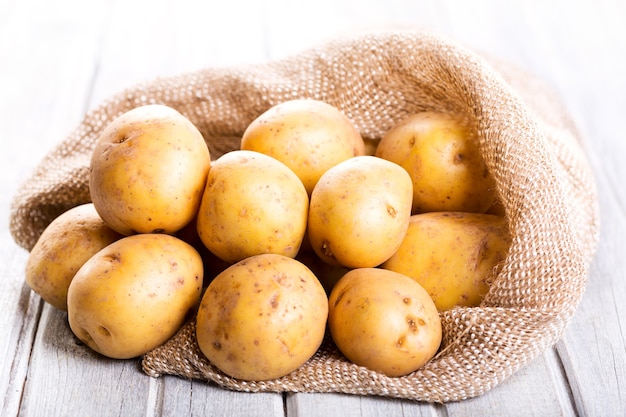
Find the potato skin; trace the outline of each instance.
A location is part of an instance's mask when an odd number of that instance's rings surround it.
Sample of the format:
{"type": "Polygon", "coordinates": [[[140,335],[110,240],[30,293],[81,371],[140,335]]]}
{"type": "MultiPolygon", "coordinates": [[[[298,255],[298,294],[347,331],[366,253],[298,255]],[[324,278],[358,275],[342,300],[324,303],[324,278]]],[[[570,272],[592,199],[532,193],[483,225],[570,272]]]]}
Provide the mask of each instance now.
{"type": "Polygon", "coordinates": [[[308,195],[301,181],[286,165],[267,155],[255,151],[237,150],[228,153],[214,161],[209,174],[197,217],[197,229],[199,237],[207,248],[218,257],[228,263],[234,263],[251,256],[266,253],[275,253],[295,258],[302,243],[306,228],[309,200],[308,195]]]}
{"type": "Polygon", "coordinates": [[[437,211],[458,211],[483,213],[491,207],[495,200],[495,183],[479,151],[476,137],[467,125],[458,117],[442,113],[423,112],[411,115],[398,123],[383,136],[378,145],[375,155],[394,162],[405,168],[412,178],[414,192],[412,214],[437,211]]]}
{"type": "Polygon", "coordinates": [[[340,265],[350,268],[371,267],[379,265],[390,257],[398,248],[406,232],[411,213],[412,187],[411,179],[405,170],[395,163],[372,156],[358,156],[345,161],[329,169],[320,179],[311,196],[308,220],[308,234],[311,246],[318,256],[330,265],[340,265]]]}
{"type": "Polygon", "coordinates": [[[426,291],[411,278],[392,271],[376,268],[358,268],[347,272],[335,285],[329,297],[329,314],[328,325],[332,338],[339,349],[351,362],[393,377],[406,375],[421,367],[436,354],[442,340],[442,326],[436,307],[426,291]]]}
{"type": "Polygon", "coordinates": [[[442,212],[413,215],[406,235],[397,252],[380,267],[407,275],[414,279],[426,289],[441,312],[459,306],[478,306],[488,290],[498,265],[505,260],[511,240],[505,218],[499,216],[479,213],[442,212]]]}
{"type": "Polygon", "coordinates": [[[241,149],[260,152],[271,156],[284,163],[297,174],[303,183],[309,195],[322,174],[329,168],[346,159],[365,153],[365,144],[360,134],[349,119],[337,108],[325,102],[311,99],[298,99],[280,103],[270,108],[249,124],[242,137],[241,149]]]}
{"type": "Polygon", "coordinates": [[[226,374],[242,380],[266,380],[281,377],[298,368],[315,354],[322,342],[327,322],[328,302],[323,288],[313,273],[299,261],[282,255],[272,254],[262,254],[245,259],[226,269],[209,284],[198,309],[196,333],[200,349],[210,362],[226,374]]]}
{"type": "Polygon", "coordinates": [[[147,105],[132,109],[112,121],[102,132],[96,144],[90,163],[90,176],[89,181],[91,198],[98,212],[110,227],[122,234],[162,232],[172,234],[179,230],[191,221],[196,214],[211,162],[208,148],[202,135],[194,125],[178,111],[164,105],[147,105]]]}
{"type": "Polygon", "coordinates": [[[167,341],[194,312],[200,299],[203,283],[203,272],[202,259],[195,249],[178,238],[164,234],[139,234],[126,237],[111,244],[97,253],[81,267],[70,284],[68,294],[68,317],[70,328],[77,337],[93,350],[111,358],[124,359],[140,356],[167,341]]]}
{"type": "Polygon", "coordinates": [[[100,217],[92,204],[88,203],[69,209],[56,218],[47,226],[30,252],[25,269],[25,280],[32,290],[39,294],[43,300],[60,310],[67,311],[67,295],[69,284],[80,267],[92,256],[107,245],[123,237],[108,226],[100,217]]]}

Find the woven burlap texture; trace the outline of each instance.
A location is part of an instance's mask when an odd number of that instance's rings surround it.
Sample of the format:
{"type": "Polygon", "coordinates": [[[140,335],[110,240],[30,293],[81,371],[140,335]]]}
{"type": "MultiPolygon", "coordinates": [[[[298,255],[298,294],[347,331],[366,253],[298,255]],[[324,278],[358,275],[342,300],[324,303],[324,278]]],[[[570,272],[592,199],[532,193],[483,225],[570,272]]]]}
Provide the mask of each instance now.
{"type": "Polygon", "coordinates": [[[162,103],[175,108],[192,120],[204,135],[214,158],[226,151],[237,148],[245,126],[270,106],[294,98],[312,98],[326,101],[342,110],[353,121],[365,139],[378,140],[392,125],[411,113],[426,110],[451,112],[464,115],[476,130],[480,149],[493,176],[506,213],[513,241],[508,255],[481,306],[474,308],[458,308],[441,313],[444,335],[441,349],[436,357],[420,369],[404,377],[390,378],[347,362],[328,339],[312,359],[291,374],[275,380],[259,382],[240,381],[224,375],[206,360],[197,347],[193,322],[188,323],[170,341],[146,355],[142,361],[143,370],[150,376],[170,374],[210,381],[231,389],[245,391],[337,392],[405,398],[433,403],[460,400],[484,394],[554,344],[560,337],[583,295],[589,266],[596,247],[599,225],[596,189],[581,137],[557,97],[540,81],[517,68],[466,48],[455,41],[425,31],[406,30],[378,31],[337,38],[288,58],[261,64],[208,69],[150,81],[122,91],[88,113],[80,124],[44,158],[13,199],[10,226],[15,242],[29,250],[48,223],[66,209],[89,201],[88,167],[92,149],[100,131],[115,117],[134,107],[148,103],[162,103]]]}

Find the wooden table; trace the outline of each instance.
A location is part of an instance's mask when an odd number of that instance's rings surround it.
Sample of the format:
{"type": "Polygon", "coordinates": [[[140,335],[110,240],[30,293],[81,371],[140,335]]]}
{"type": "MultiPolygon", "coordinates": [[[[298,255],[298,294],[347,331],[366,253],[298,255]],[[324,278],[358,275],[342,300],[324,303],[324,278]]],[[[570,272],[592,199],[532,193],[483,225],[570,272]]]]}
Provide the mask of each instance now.
{"type": "Polygon", "coordinates": [[[179,1],[107,0],[80,1],[6,0],[0,2],[0,200],[0,389],[2,416],[136,416],[140,415],[319,416],[412,415],[455,416],[626,416],[626,261],[623,244],[626,233],[626,165],[622,160],[626,154],[626,31],[623,23],[626,1],[593,1],[529,0],[516,2],[432,0],[320,0],[301,5],[283,0],[213,2],[179,1]],[[334,394],[248,394],[229,391],[210,384],[168,376],[154,379],[142,373],[136,360],[115,361],[96,356],[74,341],[65,314],[48,306],[24,284],[23,274],[27,253],[14,243],[8,231],[9,206],[14,192],[43,156],[81,120],[85,112],[121,89],[153,78],[207,67],[257,63],[288,56],[342,32],[396,25],[431,29],[508,60],[539,75],[558,91],[587,141],[599,191],[602,223],[601,239],[583,300],[560,341],[531,363],[485,395],[457,403],[435,404],[334,394]]]}

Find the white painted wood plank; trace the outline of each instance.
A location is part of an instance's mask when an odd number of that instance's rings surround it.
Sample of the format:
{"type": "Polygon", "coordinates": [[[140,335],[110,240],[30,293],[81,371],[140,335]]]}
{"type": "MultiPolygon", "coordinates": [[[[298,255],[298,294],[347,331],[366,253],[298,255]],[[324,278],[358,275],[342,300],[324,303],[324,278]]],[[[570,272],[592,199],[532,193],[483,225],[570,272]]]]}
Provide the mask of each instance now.
{"type": "Polygon", "coordinates": [[[626,295],[626,266],[623,255],[623,240],[626,233],[626,191],[623,186],[626,169],[620,158],[626,151],[626,145],[622,139],[626,134],[626,128],[622,121],[626,110],[626,83],[622,74],[626,73],[626,60],[620,51],[626,51],[626,40],[621,17],[626,14],[626,5],[622,2],[582,2],[575,7],[547,7],[538,11],[528,7],[521,11],[527,16],[533,16],[535,24],[528,35],[533,39],[529,51],[542,58],[534,61],[534,68],[556,87],[577,123],[586,142],[589,157],[595,170],[600,198],[601,234],[599,247],[590,271],[586,292],[562,339],[556,347],[570,386],[574,405],[579,416],[626,415],[626,402],[623,388],[626,384],[626,325],[624,321],[626,310],[622,301],[626,295]],[[550,28],[550,31],[541,36],[541,28],[550,28]]]}
{"type": "Polygon", "coordinates": [[[44,155],[60,140],[60,136],[80,119],[93,68],[90,64],[89,52],[94,33],[87,19],[79,17],[85,14],[98,12],[105,3],[94,1],[88,6],[82,2],[48,3],[28,1],[4,2],[2,6],[3,14],[0,21],[0,139],[2,146],[0,157],[0,253],[0,312],[0,354],[2,366],[0,376],[0,395],[2,399],[2,415],[17,415],[27,375],[32,345],[39,320],[41,301],[24,283],[24,267],[28,254],[13,242],[8,230],[9,205],[17,188],[44,155]]]}
{"type": "MultiPolygon", "coordinates": [[[[564,365],[566,374],[570,383],[575,405],[581,416],[612,415],[626,415],[626,396],[623,391],[626,384],[626,307],[623,301],[626,297],[626,265],[624,261],[624,247],[623,240],[626,235],[626,217],[625,194],[623,190],[623,180],[612,184],[617,179],[609,177],[613,171],[623,169],[611,165],[620,162],[607,157],[597,166],[599,190],[602,196],[601,214],[603,221],[600,244],[596,258],[592,265],[586,293],[562,340],[558,345],[558,351],[564,365]]],[[[624,144],[616,141],[612,151],[616,156],[626,152],[624,144]]]]}
{"type": "Polygon", "coordinates": [[[266,52],[263,2],[236,0],[228,2],[201,2],[190,0],[180,0],[174,5],[170,2],[162,0],[148,3],[135,0],[115,3],[106,36],[103,42],[101,60],[98,75],[90,101],[90,106],[94,107],[112,95],[138,83],[208,67],[242,65],[264,61],[266,52]]]}
{"type": "Polygon", "coordinates": [[[329,415],[362,416],[392,415],[489,417],[504,416],[576,416],[561,373],[552,374],[559,365],[551,363],[559,360],[551,350],[482,396],[459,402],[444,404],[429,404],[403,400],[388,399],[373,397],[364,397],[336,394],[287,394],[287,414],[300,417],[329,415]]]}
{"type": "Polygon", "coordinates": [[[4,31],[8,30],[9,23],[12,19],[12,14],[15,8],[17,0],[7,0],[0,3],[0,38],[6,36],[4,31]]]}
{"type": "Polygon", "coordinates": [[[150,379],[141,374],[138,360],[111,360],[95,353],[77,340],[69,328],[66,314],[46,304],[42,316],[33,350],[26,387],[20,409],[20,415],[29,416],[51,415],[56,416],[75,416],[89,414],[91,410],[101,416],[117,416],[144,415],[148,406],[147,401],[150,390],[150,379]]]}
{"type": "Polygon", "coordinates": [[[428,0],[415,1],[407,0],[372,0],[361,2],[349,1],[321,0],[307,3],[284,0],[266,0],[265,13],[267,23],[268,41],[268,59],[279,59],[296,54],[309,47],[316,46],[339,36],[374,30],[414,27],[440,31],[445,25],[436,1],[428,0]]]}
{"type": "Polygon", "coordinates": [[[298,394],[287,394],[287,415],[300,417],[321,416],[368,417],[406,415],[428,417],[442,416],[445,408],[439,404],[428,404],[409,401],[368,396],[357,396],[337,393],[321,394],[312,394],[300,393],[298,394]]]}
{"type": "Polygon", "coordinates": [[[485,417],[510,416],[576,416],[575,412],[569,401],[570,399],[563,392],[561,375],[553,375],[553,366],[549,365],[550,360],[556,360],[550,356],[553,352],[546,352],[506,380],[482,396],[455,403],[445,404],[446,416],[485,417]]]}
{"type": "MultiPolygon", "coordinates": [[[[134,82],[209,65],[226,65],[280,58],[338,33],[372,25],[410,23],[425,24],[525,66],[555,84],[590,142],[596,169],[601,172],[600,185],[604,220],[602,245],[591,272],[588,291],[555,354],[552,350],[483,397],[447,406],[424,406],[402,401],[323,394],[287,394],[286,408],[288,415],[328,415],[341,410],[351,415],[388,415],[401,412],[420,415],[528,415],[573,414],[573,406],[579,415],[613,415],[625,410],[622,393],[626,378],[623,300],[626,286],[622,252],[626,199],[623,187],[624,165],[619,161],[626,133],[620,121],[626,109],[625,61],[617,52],[626,50],[624,33],[620,21],[625,11],[623,2],[548,2],[504,3],[493,1],[465,2],[404,1],[332,2],[322,1],[299,9],[281,2],[231,2],[226,5],[196,5],[187,0],[174,8],[164,2],[117,2],[109,12],[109,2],[42,2],[32,1],[2,3],[11,12],[0,16],[0,161],[3,171],[0,180],[0,222],[6,222],[9,198],[19,182],[49,148],[77,123],[84,109],[134,82]],[[88,87],[97,57],[102,58],[93,95],[89,96],[88,87]],[[107,22],[109,34],[99,39],[96,21],[107,22]],[[563,372],[572,384],[573,405],[563,372]]],[[[53,403],[53,395],[83,404],[94,395],[104,414],[141,413],[148,415],[212,414],[222,410],[249,415],[256,409],[267,415],[282,414],[282,395],[234,393],[196,381],[191,382],[173,377],[148,380],[129,362],[105,361],[94,366],[91,359],[81,359],[67,350],[71,340],[54,337],[65,317],[45,308],[37,337],[22,412],[24,416],[45,410],[48,415],[79,411],[80,407],[53,403]],[[110,384],[110,376],[123,377],[134,387],[140,386],[141,395],[131,395],[110,384]],[[106,381],[101,392],[80,391],[78,386],[99,379],[106,381]],[[42,398],[37,392],[49,390],[49,381],[61,378],[68,382],[42,398]],[[45,357],[56,357],[63,356],[63,364],[44,362],[45,357]],[[104,397],[117,407],[104,406],[104,397]]],[[[20,275],[26,255],[13,245],[2,223],[1,285],[0,352],[17,358],[2,362],[0,385],[4,394],[3,415],[13,415],[19,404],[32,340],[37,323],[39,299],[25,294],[20,275]]]]}
{"type": "MultiPolygon", "coordinates": [[[[590,145],[590,158],[595,159],[595,151],[603,152],[603,170],[609,170],[614,182],[612,198],[623,199],[624,192],[621,184],[626,176],[623,164],[609,162],[622,153],[610,139],[611,134],[623,138],[624,127],[619,121],[626,110],[625,101],[626,91],[622,75],[626,70],[626,61],[615,52],[626,50],[626,39],[618,17],[624,15],[624,4],[616,2],[583,3],[559,2],[525,2],[521,3],[502,3],[500,11],[494,15],[506,31],[495,31],[492,35],[499,38],[501,42],[486,43],[488,50],[519,64],[543,78],[555,88],[581,128],[590,145]],[[596,137],[602,134],[598,127],[604,128],[606,136],[600,140],[596,137]]],[[[558,345],[556,360],[549,360],[541,372],[534,363],[534,370],[526,378],[527,368],[522,371],[525,381],[521,388],[522,404],[527,403],[536,409],[536,415],[545,415],[540,409],[546,400],[546,393],[556,395],[566,415],[573,413],[581,415],[622,415],[626,409],[620,387],[624,387],[625,365],[623,311],[619,302],[625,292],[624,281],[615,276],[624,275],[623,261],[616,265],[614,259],[618,258],[624,213],[603,213],[602,219],[611,219],[611,228],[620,225],[613,236],[602,240],[610,242],[608,251],[600,247],[597,262],[608,262],[609,268],[602,271],[591,270],[589,291],[563,339],[558,345]],[[594,282],[604,292],[611,292],[613,296],[599,295],[589,303],[589,292],[593,293],[594,282]],[[548,384],[538,376],[547,371],[556,376],[548,384]],[[524,401],[534,387],[546,390],[538,396],[531,396],[524,401]],[[597,317],[605,317],[606,325],[600,325],[597,317]],[[600,284],[606,276],[612,277],[611,282],[600,284]],[[565,375],[572,388],[562,384],[565,375]],[[594,335],[605,342],[599,346],[594,335]],[[586,320],[585,325],[579,327],[578,320],[586,320]],[[598,374],[597,369],[607,370],[598,374]]],[[[505,407],[494,415],[518,415],[518,411],[506,410],[511,391],[518,392],[517,384],[511,385],[506,381],[502,397],[505,407]]],[[[489,36],[483,29],[478,29],[467,38],[472,43],[489,36]]],[[[489,402],[498,397],[501,387],[496,387],[493,391],[477,400],[489,402]]],[[[602,203],[607,200],[607,195],[600,195],[602,203]]],[[[470,12],[454,15],[459,19],[470,12]]],[[[459,3],[450,7],[458,12],[459,3]]],[[[458,32],[459,24],[454,23],[454,30],[458,32]]],[[[472,8],[473,3],[463,3],[472,8]]],[[[471,415],[464,411],[459,415],[471,415]]],[[[468,405],[478,402],[469,400],[468,405]]]]}
{"type": "MultiPolygon", "coordinates": [[[[18,186],[47,152],[62,139],[63,135],[82,118],[86,89],[91,81],[94,59],[93,52],[97,38],[94,22],[88,22],[104,8],[104,1],[93,2],[88,6],[80,1],[66,0],[61,4],[42,3],[37,0],[28,0],[17,3],[0,37],[0,117],[2,133],[3,167],[2,181],[6,188],[0,197],[4,207],[8,204],[18,186]]],[[[7,218],[3,217],[1,221],[4,231],[7,218]]]]}
{"type": "Polygon", "coordinates": [[[234,417],[267,416],[284,416],[283,395],[271,393],[242,393],[221,388],[214,384],[202,381],[190,380],[172,376],[163,376],[158,379],[161,385],[160,402],[157,407],[158,415],[165,416],[202,415],[225,415],[234,417]]]}
{"type": "Polygon", "coordinates": [[[42,303],[40,297],[34,294],[23,282],[21,278],[26,255],[24,251],[9,243],[9,236],[4,236],[0,245],[0,253],[8,257],[0,266],[1,273],[0,278],[4,284],[0,293],[0,308],[3,313],[0,317],[1,322],[0,365],[0,391],[2,395],[0,405],[0,415],[7,416],[17,415],[28,370],[31,350],[41,310],[42,303]]]}

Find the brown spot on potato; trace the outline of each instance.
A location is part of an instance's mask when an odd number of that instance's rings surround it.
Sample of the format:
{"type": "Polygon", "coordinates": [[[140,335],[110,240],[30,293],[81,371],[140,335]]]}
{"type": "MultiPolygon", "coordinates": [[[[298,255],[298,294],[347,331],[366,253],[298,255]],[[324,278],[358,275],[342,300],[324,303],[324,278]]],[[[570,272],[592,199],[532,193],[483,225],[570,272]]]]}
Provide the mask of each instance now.
{"type": "Polygon", "coordinates": [[[334,309],[340,303],[346,292],[346,289],[345,289],[341,292],[340,292],[336,298],[334,303],[333,304],[334,309]]]}
{"type": "Polygon", "coordinates": [[[331,249],[330,250],[329,242],[325,240],[322,242],[321,249],[321,253],[325,256],[330,258],[334,258],[334,255],[331,249]]]}
{"type": "Polygon", "coordinates": [[[464,158],[464,154],[460,153],[459,153],[455,155],[453,161],[454,164],[459,164],[463,162],[465,157],[464,158]]]}
{"type": "Polygon", "coordinates": [[[270,300],[270,304],[273,309],[279,308],[278,307],[278,300],[279,296],[278,293],[274,293],[271,298],[270,300]]]}
{"type": "Polygon", "coordinates": [[[397,214],[397,210],[392,206],[391,205],[387,205],[387,212],[392,218],[396,218],[397,214]]]}
{"type": "Polygon", "coordinates": [[[274,276],[274,279],[279,285],[284,286],[289,286],[289,280],[285,273],[281,273],[279,274],[274,276]]]}
{"type": "Polygon", "coordinates": [[[400,348],[404,345],[406,341],[406,337],[405,336],[401,336],[396,342],[396,346],[399,348],[400,348]]]}
{"type": "Polygon", "coordinates": [[[417,320],[413,317],[411,316],[407,316],[406,319],[409,329],[411,332],[416,333],[418,330],[417,320]]]}
{"type": "Polygon", "coordinates": [[[104,258],[103,260],[111,262],[119,262],[121,261],[121,257],[119,253],[110,253],[112,254],[108,254],[103,257],[104,258]]]}
{"type": "Polygon", "coordinates": [[[357,307],[363,310],[367,310],[370,308],[371,302],[369,298],[366,298],[359,303],[357,307]]]}
{"type": "Polygon", "coordinates": [[[278,338],[278,340],[283,347],[287,354],[287,355],[291,357],[295,355],[291,352],[289,345],[281,338],[278,338]]]}
{"type": "Polygon", "coordinates": [[[476,258],[476,263],[474,266],[475,269],[479,269],[481,262],[485,260],[488,256],[489,252],[489,240],[487,236],[485,236],[480,242],[478,246],[478,250],[476,258]]]}
{"type": "Polygon", "coordinates": [[[221,350],[221,346],[222,347],[220,342],[218,341],[214,341],[212,345],[215,350],[221,350]]]}

